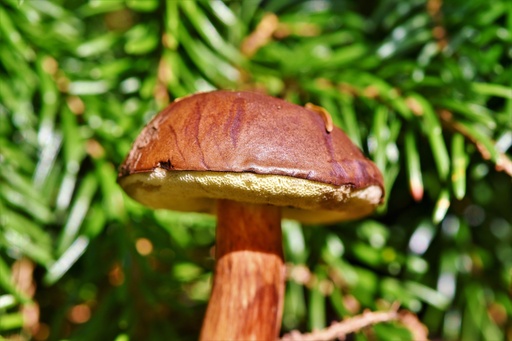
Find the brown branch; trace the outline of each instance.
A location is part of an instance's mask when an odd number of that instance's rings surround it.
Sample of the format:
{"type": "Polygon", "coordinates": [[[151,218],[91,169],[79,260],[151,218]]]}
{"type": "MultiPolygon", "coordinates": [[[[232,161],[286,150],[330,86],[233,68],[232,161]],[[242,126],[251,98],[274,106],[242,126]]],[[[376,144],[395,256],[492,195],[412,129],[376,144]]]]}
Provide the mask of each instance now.
{"type": "MultiPolygon", "coordinates": [[[[439,50],[443,50],[448,44],[448,39],[446,30],[443,25],[444,25],[442,9],[443,4],[443,0],[428,0],[427,5],[427,12],[432,18],[435,24],[432,33],[437,42],[438,48],[439,50]]],[[[470,134],[464,126],[452,120],[452,114],[446,110],[442,110],[440,113],[440,117],[447,126],[460,133],[468,140],[475,145],[482,156],[486,160],[491,159],[491,151],[470,134]]],[[[496,171],[502,171],[512,177],[512,160],[504,153],[499,153],[495,164],[496,171]]]]}
{"type": "Polygon", "coordinates": [[[280,22],[278,16],[272,13],[266,13],[256,27],[243,41],[241,45],[241,52],[246,56],[251,57],[261,48],[271,42],[273,38],[278,39],[283,39],[293,34],[304,37],[310,37],[320,35],[320,28],[317,26],[308,22],[296,23],[292,25],[286,23],[280,22]]]}
{"type": "MultiPolygon", "coordinates": [[[[449,111],[444,109],[439,111],[439,116],[446,127],[461,134],[469,141],[474,144],[481,155],[483,159],[487,160],[491,159],[492,152],[488,149],[486,145],[482,144],[478,139],[471,135],[465,127],[461,124],[453,120],[453,114],[449,111]]],[[[495,167],[497,171],[502,171],[512,177],[512,160],[505,153],[499,152],[495,163],[495,167]]]]}
{"type": "Polygon", "coordinates": [[[315,331],[311,333],[302,334],[297,331],[293,331],[290,333],[283,336],[282,341],[305,341],[328,340],[344,340],[347,335],[358,331],[366,327],[379,323],[392,321],[398,319],[398,315],[397,311],[379,312],[373,312],[367,311],[361,315],[339,322],[333,324],[329,327],[323,330],[315,331]]]}
{"type": "Polygon", "coordinates": [[[269,13],[264,15],[262,19],[255,29],[250,35],[246,37],[242,43],[241,48],[242,53],[247,56],[253,56],[260,48],[264,46],[270,42],[274,33],[278,27],[279,21],[278,17],[274,13],[269,13]]]}
{"type": "Polygon", "coordinates": [[[398,305],[396,304],[392,306],[391,310],[383,312],[376,312],[366,311],[362,314],[345,320],[340,322],[336,322],[326,329],[314,331],[310,333],[301,334],[299,331],[293,331],[290,333],[283,336],[281,340],[284,341],[304,341],[327,340],[343,340],[348,334],[353,333],[374,324],[398,320],[399,316],[398,311],[398,305]]]}
{"type": "MultiPolygon", "coordinates": [[[[34,274],[35,264],[30,260],[26,258],[22,258],[13,263],[12,268],[12,279],[13,283],[19,292],[28,298],[32,299],[34,297],[36,290],[36,284],[34,280],[34,274]]],[[[23,329],[32,335],[36,335],[44,326],[40,321],[40,308],[38,302],[23,303],[20,307],[20,311],[23,317],[23,329]]]]}
{"type": "Polygon", "coordinates": [[[399,303],[394,303],[389,311],[382,311],[378,312],[366,311],[362,314],[345,320],[340,322],[336,322],[326,329],[314,331],[310,333],[301,334],[300,332],[295,330],[283,336],[280,341],[305,341],[328,340],[344,340],[348,334],[357,332],[368,327],[379,323],[395,321],[399,322],[410,331],[413,340],[428,340],[428,330],[418,319],[416,315],[408,311],[398,311],[399,303]]]}
{"type": "Polygon", "coordinates": [[[428,0],[427,5],[427,12],[432,18],[434,22],[434,26],[432,30],[432,36],[436,39],[438,48],[441,52],[448,44],[447,33],[444,27],[443,18],[443,14],[441,10],[443,4],[443,0],[428,0]]]}
{"type": "MultiPolygon", "coordinates": [[[[408,329],[412,336],[412,340],[428,340],[428,329],[421,323],[416,315],[410,311],[404,310],[398,311],[399,306],[398,302],[394,302],[388,311],[373,312],[367,311],[361,314],[340,322],[336,322],[329,327],[323,330],[310,333],[302,334],[298,331],[292,331],[282,337],[281,341],[333,340],[336,339],[343,340],[346,335],[359,331],[367,327],[378,323],[396,321],[408,329]]],[[[347,285],[343,281],[335,271],[329,271],[329,279],[319,281],[315,274],[310,271],[305,265],[286,264],[287,272],[287,279],[310,288],[314,287],[319,290],[325,295],[329,295],[332,290],[326,290],[334,285],[339,287],[347,285]]],[[[360,310],[360,306],[356,299],[349,295],[344,296],[344,305],[353,314],[360,310]]]]}
{"type": "Polygon", "coordinates": [[[428,340],[428,329],[418,318],[415,314],[409,311],[405,310],[401,310],[399,313],[399,321],[402,325],[408,329],[412,336],[412,340],[422,341],[423,340],[428,340]]]}

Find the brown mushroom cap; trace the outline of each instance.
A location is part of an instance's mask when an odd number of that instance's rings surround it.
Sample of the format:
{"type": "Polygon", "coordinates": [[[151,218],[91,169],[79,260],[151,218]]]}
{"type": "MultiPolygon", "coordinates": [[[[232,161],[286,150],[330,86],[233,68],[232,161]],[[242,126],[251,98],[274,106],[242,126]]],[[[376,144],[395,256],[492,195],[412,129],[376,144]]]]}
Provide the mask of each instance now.
{"type": "Polygon", "coordinates": [[[384,193],[382,175],[376,166],[366,158],[341,130],[335,127],[331,132],[327,132],[322,116],[318,112],[266,95],[250,92],[214,91],[189,96],[174,102],[149,122],[136,140],[131,151],[120,169],[119,183],[130,196],[149,207],[187,211],[214,212],[216,199],[227,199],[262,204],[271,204],[283,207],[283,216],[309,223],[353,219],[370,213],[382,200],[384,193]]]}

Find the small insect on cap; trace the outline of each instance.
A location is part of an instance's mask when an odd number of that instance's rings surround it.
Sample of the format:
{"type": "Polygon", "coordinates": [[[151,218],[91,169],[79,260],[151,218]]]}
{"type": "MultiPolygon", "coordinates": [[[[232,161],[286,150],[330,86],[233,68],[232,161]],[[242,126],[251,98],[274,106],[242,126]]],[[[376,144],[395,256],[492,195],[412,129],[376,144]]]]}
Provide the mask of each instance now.
{"type": "Polygon", "coordinates": [[[216,199],[225,199],[258,204],[269,204],[283,207],[283,216],[309,223],[331,222],[352,219],[368,214],[382,201],[384,194],[382,175],[374,163],[367,159],[340,129],[333,127],[328,114],[323,108],[311,104],[305,108],[273,97],[253,92],[214,91],[189,96],[175,101],[150,121],[136,140],[128,156],[120,168],[119,183],[131,197],[149,207],[185,211],[214,212],[216,199]]]}

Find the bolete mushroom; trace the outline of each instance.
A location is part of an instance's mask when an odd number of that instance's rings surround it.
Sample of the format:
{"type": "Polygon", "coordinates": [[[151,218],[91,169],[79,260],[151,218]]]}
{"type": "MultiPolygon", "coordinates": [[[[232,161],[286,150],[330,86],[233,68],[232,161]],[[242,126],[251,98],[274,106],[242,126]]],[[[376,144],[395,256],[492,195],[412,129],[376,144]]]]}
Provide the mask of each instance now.
{"type": "Polygon", "coordinates": [[[253,92],[214,91],[190,96],[175,101],[153,119],[142,131],[120,169],[118,182],[132,198],[152,208],[213,213],[217,215],[216,262],[212,291],[201,333],[201,340],[271,340],[277,338],[280,328],[284,294],[285,272],[282,247],[281,217],[295,219],[307,223],[326,223],[357,218],[369,214],[382,200],[384,194],[382,175],[374,164],[368,160],[340,129],[331,126],[330,117],[324,109],[313,105],[303,107],[269,96],[253,92]]]}

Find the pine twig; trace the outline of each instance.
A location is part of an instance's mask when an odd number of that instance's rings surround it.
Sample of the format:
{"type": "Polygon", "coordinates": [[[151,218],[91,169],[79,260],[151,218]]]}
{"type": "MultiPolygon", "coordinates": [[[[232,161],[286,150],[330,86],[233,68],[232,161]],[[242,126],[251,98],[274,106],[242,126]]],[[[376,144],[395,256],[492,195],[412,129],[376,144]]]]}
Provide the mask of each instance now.
{"type": "Polygon", "coordinates": [[[428,14],[432,17],[434,24],[432,31],[433,37],[436,39],[438,48],[441,52],[448,44],[447,32],[444,26],[442,8],[443,4],[443,0],[428,0],[427,5],[427,10],[428,14]]]}
{"type": "MultiPolygon", "coordinates": [[[[463,125],[459,124],[452,119],[452,113],[446,110],[441,110],[439,115],[444,124],[449,128],[461,134],[469,141],[474,144],[481,155],[483,159],[487,160],[491,159],[491,151],[483,144],[478,141],[475,137],[471,135],[463,125]]],[[[512,161],[504,152],[499,152],[496,159],[495,163],[495,167],[497,171],[502,171],[512,177],[512,161]]]]}
{"type": "Polygon", "coordinates": [[[278,27],[279,21],[278,17],[272,13],[267,13],[262,19],[253,32],[242,42],[241,49],[242,53],[247,56],[252,56],[262,47],[271,41],[272,36],[278,27]]]}
{"type": "Polygon", "coordinates": [[[413,340],[420,340],[424,341],[428,340],[428,329],[419,320],[415,314],[405,310],[399,311],[399,303],[395,302],[391,307],[389,311],[382,311],[378,312],[366,311],[362,314],[345,320],[340,322],[336,322],[326,329],[314,331],[310,333],[301,334],[299,331],[295,330],[283,336],[279,341],[306,341],[329,340],[344,340],[347,335],[361,330],[372,325],[385,322],[397,321],[407,328],[411,334],[413,340]]]}

